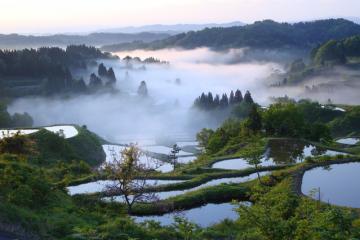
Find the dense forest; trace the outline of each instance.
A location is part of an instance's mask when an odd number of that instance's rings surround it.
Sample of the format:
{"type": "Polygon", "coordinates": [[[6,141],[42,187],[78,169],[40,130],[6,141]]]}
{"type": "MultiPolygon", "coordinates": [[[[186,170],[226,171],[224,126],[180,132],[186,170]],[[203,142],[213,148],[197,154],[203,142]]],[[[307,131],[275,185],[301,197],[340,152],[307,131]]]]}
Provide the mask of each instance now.
{"type": "Polygon", "coordinates": [[[286,74],[278,76],[284,79],[278,83],[278,86],[297,84],[302,82],[307,79],[320,76],[336,76],[341,75],[340,77],[347,79],[346,72],[342,71],[340,73],[336,71],[335,67],[341,67],[348,70],[356,70],[360,69],[360,35],[355,35],[350,37],[338,40],[330,40],[318,45],[312,49],[309,57],[310,61],[307,65],[302,59],[298,59],[292,62],[286,74]]]}
{"type": "Polygon", "coordinates": [[[101,49],[108,51],[117,51],[127,49],[157,49],[175,47],[180,47],[190,49],[201,47],[208,47],[214,49],[220,49],[241,48],[245,47],[265,49],[310,49],[322,43],[331,39],[340,39],[358,34],[360,34],[360,25],[354,23],[350,21],[342,19],[330,19],[328,20],[320,20],[309,22],[302,22],[293,24],[285,23],[280,23],[270,20],[259,21],[254,23],[243,26],[224,28],[208,28],[201,31],[184,33],[169,37],[169,38],[148,43],[137,41],[133,43],[128,43],[105,46],[101,49]]]}
{"type": "MultiPolygon", "coordinates": [[[[98,65],[96,60],[107,59],[111,59],[116,58],[110,54],[102,52],[94,47],[90,47],[83,45],[71,45],[64,49],[54,47],[50,48],[44,47],[37,49],[11,50],[0,50],[0,86],[2,97],[6,96],[11,97],[30,95],[46,95],[57,94],[65,92],[84,92],[88,89],[83,79],[75,79],[72,74],[72,71],[81,69],[85,70],[90,66],[98,65]]],[[[99,68],[100,77],[112,84],[116,79],[112,69],[106,70],[102,64],[99,68]]],[[[95,75],[90,77],[90,88],[100,84],[99,79],[95,79],[95,75]]]]}

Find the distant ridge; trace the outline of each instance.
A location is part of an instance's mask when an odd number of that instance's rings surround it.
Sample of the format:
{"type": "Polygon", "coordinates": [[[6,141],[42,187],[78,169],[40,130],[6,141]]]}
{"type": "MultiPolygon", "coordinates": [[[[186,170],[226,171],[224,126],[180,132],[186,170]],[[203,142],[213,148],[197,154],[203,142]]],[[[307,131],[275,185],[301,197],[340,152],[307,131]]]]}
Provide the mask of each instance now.
{"type": "Polygon", "coordinates": [[[127,43],[103,46],[102,49],[108,51],[115,51],[141,49],[183,48],[190,49],[201,47],[206,47],[214,49],[219,49],[242,48],[247,47],[261,49],[286,49],[295,50],[297,49],[308,50],[331,39],[340,39],[360,34],[360,25],[348,20],[342,19],[327,19],[325,20],[318,20],[306,22],[291,23],[280,23],[270,20],[258,21],[252,24],[223,28],[217,27],[204,29],[200,31],[183,33],[149,43],[138,41],[131,43],[127,43]]]}
{"type": "Polygon", "coordinates": [[[144,32],[140,33],[133,34],[121,33],[93,33],[85,35],[78,35],[60,34],[40,36],[30,35],[8,34],[0,34],[0,49],[8,49],[35,48],[47,46],[53,46],[64,47],[68,45],[78,45],[83,44],[95,46],[100,46],[109,44],[131,42],[136,41],[149,42],[166,38],[171,35],[164,33],[149,33],[144,32]]]}
{"type": "Polygon", "coordinates": [[[123,27],[116,28],[102,29],[95,32],[102,32],[123,33],[138,33],[142,32],[163,33],[176,34],[191,31],[197,31],[202,30],[206,28],[221,27],[226,27],[243,26],[246,24],[245,23],[238,21],[233,21],[235,22],[224,23],[216,24],[218,23],[200,24],[181,24],[167,25],[159,24],[139,26],[135,26],[123,27]]]}

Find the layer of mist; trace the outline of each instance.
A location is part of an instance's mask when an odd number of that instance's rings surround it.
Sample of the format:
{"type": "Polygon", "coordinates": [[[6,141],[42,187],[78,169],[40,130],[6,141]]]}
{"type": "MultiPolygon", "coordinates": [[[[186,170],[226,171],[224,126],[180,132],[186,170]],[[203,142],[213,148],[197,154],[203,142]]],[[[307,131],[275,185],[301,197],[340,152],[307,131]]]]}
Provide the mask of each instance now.
{"type": "Polygon", "coordinates": [[[33,116],[36,125],[61,124],[59,123],[86,125],[91,130],[112,142],[139,141],[146,139],[163,138],[194,139],[197,131],[204,127],[216,127],[216,122],[204,117],[201,113],[191,109],[194,99],[202,93],[210,91],[214,94],[228,93],[232,90],[240,89],[243,93],[247,90],[251,91],[254,100],[263,106],[269,104],[270,97],[287,95],[291,97],[299,98],[304,95],[304,87],[280,88],[269,89],[266,78],[274,71],[283,71],[283,67],[277,63],[271,62],[241,62],[244,50],[240,49],[223,52],[215,52],[202,48],[193,50],[184,50],[168,49],[156,51],[144,51],[120,52],[116,54],[122,58],[129,56],[142,58],[153,57],[170,62],[169,65],[149,64],[145,66],[135,63],[130,66],[123,61],[115,60],[105,62],[106,66],[113,67],[116,74],[118,93],[103,93],[57,98],[32,97],[19,99],[12,103],[8,110],[12,112],[27,112],[33,116]],[[149,96],[146,100],[137,95],[137,89],[141,81],[146,81],[149,96]]]}

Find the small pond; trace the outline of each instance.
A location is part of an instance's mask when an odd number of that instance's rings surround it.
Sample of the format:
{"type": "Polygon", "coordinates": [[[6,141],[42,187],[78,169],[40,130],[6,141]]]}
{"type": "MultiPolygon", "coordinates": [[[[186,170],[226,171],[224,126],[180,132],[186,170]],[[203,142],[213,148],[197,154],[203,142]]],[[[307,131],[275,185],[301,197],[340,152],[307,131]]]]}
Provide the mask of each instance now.
{"type": "MultiPolygon", "coordinates": [[[[94,193],[101,192],[106,190],[107,186],[111,186],[114,185],[115,181],[107,180],[99,180],[99,181],[81,184],[80,185],[67,187],[67,189],[70,195],[83,194],[89,194],[94,193]]],[[[146,183],[149,186],[156,186],[168,184],[172,184],[176,183],[183,182],[183,180],[147,180],[146,183]]]]}
{"type": "Polygon", "coordinates": [[[226,219],[235,220],[238,218],[238,214],[235,210],[236,206],[230,203],[224,203],[222,204],[208,204],[201,207],[188,210],[176,213],[171,213],[160,216],[153,216],[133,217],[136,222],[140,223],[148,220],[152,220],[160,222],[162,226],[170,225],[174,223],[174,217],[179,216],[185,218],[190,221],[202,227],[207,227],[220,222],[226,219]]]}
{"type": "MultiPolygon", "coordinates": [[[[151,169],[165,173],[173,171],[173,167],[172,165],[146,155],[147,154],[144,154],[140,156],[140,162],[142,165],[143,163],[146,168],[151,169]]],[[[118,159],[121,157],[121,153],[126,147],[127,146],[113,145],[102,145],[103,149],[106,155],[106,160],[107,164],[112,162],[114,158],[118,159]]]]}
{"type": "MultiPolygon", "coordinates": [[[[214,186],[222,184],[239,183],[240,183],[253,180],[257,178],[258,177],[257,173],[254,173],[244,177],[223,178],[221,179],[215,179],[207,182],[199,186],[190,189],[182,190],[177,190],[164,192],[160,192],[156,193],[156,198],[160,200],[161,200],[187,193],[193,191],[201,189],[207,187],[214,186]]],[[[122,196],[114,196],[116,197],[109,198],[105,198],[106,201],[111,200],[119,202],[124,202],[124,200],[122,196]]],[[[270,173],[271,172],[260,172],[259,174],[260,176],[264,176],[270,173]]]]}
{"type": "Polygon", "coordinates": [[[199,142],[195,141],[179,141],[181,142],[176,142],[176,143],[180,148],[188,146],[195,146],[195,147],[199,145],[199,142]]]}
{"type": "MultiPolygon", "coordinates": [[[[328,155],[332,156],[345,153],[334,151],[319,147],[309,144],[304,141],[293,139],[273,139],[269,141],[266,151],[263,156],[261,166],[267,166],[283,164],[289,164],[302,162],[306,157],[311,156],[315,156],[328,155]]],[[[246,168],[251,167],[244,158],[233,159],[220,161],[213,164],[212,168],[226,169],[231,170],[237,170],[246,168]]]]}
{"type": "MultiPolygon", "coordinates": [[[[147,151],[153,153],[167,155],[169,155],[172,149],[172,148],[164,146],[145,146],[140,148],[144,151],[147,151]]],[[[180,156],[185,156],[190,155],[193,153],[181,150],[178,154],[180,156]]]]}
{"type": "MultiPolygon", "coordinates": [[[[45,127],[43,128],[45,129],[52,132],[57,134],[62,133],[65,139],[66,138],[71,138],[79,134],[78,133],[77,129],[73,126],[69,125],[61,125],[63,126],[57,125],[57,126],[53,126],[45,127]]],[[[0,139],[4,137],[5,136],[12,136],[18,133],[21,135],[26,135],[38,132],[41,128],[33,128],[31,129],[0,129],[0,139]]]]}
{"type": "Polygon", "coordinates": [[[336,142],[343,144],[353,145],[357,144],[360,140],[360,138],[341,138],[343,139],[338,139],[336,142]]]}
{"type": "Polygon", "coordinates": [[[323,167],[315,168],[306,172],[303,177],[302,186],[301,191],[305,194],[310,195],[311,191],[315,190],[317,191],[312,197],[319,200],[319,195],[318,191],[320,188],[320,199],[325,202],[328,202],[335,205],[351,207],[360,208],[360,188],[358,183],[360,182],[360,163],[348,163],[346,164],[339,164],[331,165],[327,167],[323,167]]]}
{"type": "Polygon", "coordinates": [[[178,157],[178,162],[182,164],[186,164],[192,162],[197,159],[197,156],[190,156],[186,157],[178,157]]]}

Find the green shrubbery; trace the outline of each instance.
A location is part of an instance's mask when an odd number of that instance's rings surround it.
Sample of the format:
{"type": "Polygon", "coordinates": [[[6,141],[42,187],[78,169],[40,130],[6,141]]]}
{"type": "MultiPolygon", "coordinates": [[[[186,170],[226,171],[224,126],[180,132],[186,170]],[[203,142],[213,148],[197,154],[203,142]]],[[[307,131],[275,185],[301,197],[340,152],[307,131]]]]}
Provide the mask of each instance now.
{"type": "Polygon", "coordinates": [[[335,119],[329,124],[331,128],[334,135],[339,136],[345,136],[349,134],[360,134],[360,108],[359,106],[355,106],[348,109],[348,110],[344,115],[343,117],[335,119]]]}
{"type": "Polygon", "coordinates": [[[358,230],[351,225],[357,218],[348,211],[330,205],[317,203],[317,202],[307,198],[300,198],[292,193],[289,180],[285,180],[264,194],[262,189],[259,190],[259,194],[254,194],[256,203],[249,207],[243,206],[239,208],[239,215],[241,216],[237,222],[237,239],[270,239],[274,240],[279,239],[342,239],[354,239],[358,238],[358,230]]]}
{"type": "Polygon", "coordinates": [[[230,119],[224,122],[221,127],[214,131],[209,129],[204,129],[196,136],[202,146],[205,146],[207,154],[217,154],[228,155],[233,154],[249,143],[258,141],[263,137],[280,137],[301,138],[313,141],[329,142],[332,139],[330,129],[327,124],[330,121],[344,115],[344,113],[322,108],[319,104],[304,100],[297,103],[291,102],[284,102],[273,104],[267,110],[262,111],[255,106],[257,105],[251,105],[250,111],[246,120],[236,119],[230,119]]]}

